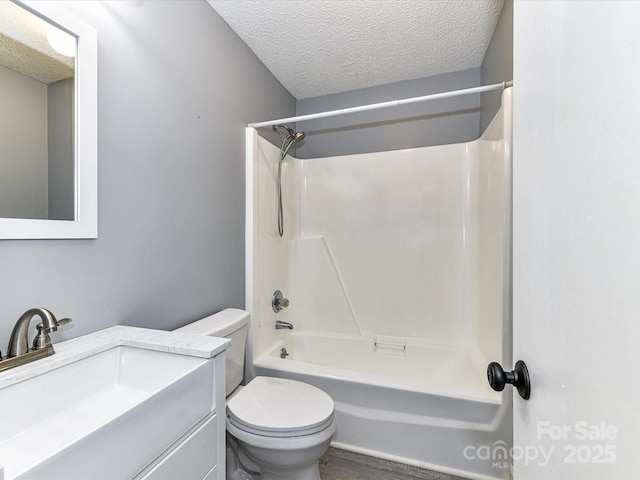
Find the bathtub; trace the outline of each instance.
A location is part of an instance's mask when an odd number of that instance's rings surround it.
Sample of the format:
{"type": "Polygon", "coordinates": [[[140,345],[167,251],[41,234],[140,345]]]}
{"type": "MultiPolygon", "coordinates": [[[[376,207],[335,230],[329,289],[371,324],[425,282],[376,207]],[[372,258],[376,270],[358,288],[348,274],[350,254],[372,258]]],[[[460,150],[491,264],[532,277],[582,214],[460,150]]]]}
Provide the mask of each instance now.
{"type": "Polygon", "coordinates": [[[255,373],[299,380],[317,386],[331,395],[335,402],[338,427],[332,446],[473,479],[508,478],[508,465],[475,455],[481,445],[490,448],[502,445],[510,432],[508,397],[491,390],[486,381],[486,362],[474,351],[391,338],[287,332],[269,351],[254,361],[255,373]],[[288,355],[283,359],[280,354],[283,347],[288,355]]]}

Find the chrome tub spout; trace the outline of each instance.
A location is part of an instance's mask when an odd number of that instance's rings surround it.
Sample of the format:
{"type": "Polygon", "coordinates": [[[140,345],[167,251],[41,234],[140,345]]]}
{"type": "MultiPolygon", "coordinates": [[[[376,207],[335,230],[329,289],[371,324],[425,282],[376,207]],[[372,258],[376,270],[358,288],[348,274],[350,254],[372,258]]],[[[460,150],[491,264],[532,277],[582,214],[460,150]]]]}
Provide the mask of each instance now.
{"type": "Polygon", "coordinates": [[[275,322],[275,328],[278,329],[286,329],[293,330],[293,324],[283,321],[279,320],[275,322]]]}

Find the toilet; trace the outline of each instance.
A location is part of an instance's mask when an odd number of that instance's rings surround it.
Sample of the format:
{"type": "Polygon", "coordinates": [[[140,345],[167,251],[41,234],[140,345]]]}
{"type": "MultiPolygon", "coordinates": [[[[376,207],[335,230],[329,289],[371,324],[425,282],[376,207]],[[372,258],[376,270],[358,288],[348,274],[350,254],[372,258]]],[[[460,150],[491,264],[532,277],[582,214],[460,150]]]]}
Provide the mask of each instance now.
{"type": "Polygon", "coordinates": [[[229,338],[233,341],[227,352],[226,385],[227,404],[226,409],[227,444],[227,480],[320,480],[318,461],[328,449],[336,428],[333,401],[329,395],[312,385],[288,379],[258,376],[243,386],[239,385],[243,378],[245,350],[249,319],[248,312],[238,309],[227,309],[175,330],[179,332],[229,338]]]}

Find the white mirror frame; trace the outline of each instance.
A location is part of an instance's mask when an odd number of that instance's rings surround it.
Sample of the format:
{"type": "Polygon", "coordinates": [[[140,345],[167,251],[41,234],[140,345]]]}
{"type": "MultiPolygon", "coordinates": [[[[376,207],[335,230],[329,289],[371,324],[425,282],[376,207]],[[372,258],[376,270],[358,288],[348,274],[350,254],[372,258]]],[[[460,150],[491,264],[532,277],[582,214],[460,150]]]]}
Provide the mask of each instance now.
{"type": "Polygon", "coordinates": [[[19,5],[77,37],[76,75],[75,124],[75,221],[57,220],[0,218],[0,239],[53,239],[98,238],[98,228],[97,136],[97,31],[90,26],[47,1],[13,0],[19,5]]]}

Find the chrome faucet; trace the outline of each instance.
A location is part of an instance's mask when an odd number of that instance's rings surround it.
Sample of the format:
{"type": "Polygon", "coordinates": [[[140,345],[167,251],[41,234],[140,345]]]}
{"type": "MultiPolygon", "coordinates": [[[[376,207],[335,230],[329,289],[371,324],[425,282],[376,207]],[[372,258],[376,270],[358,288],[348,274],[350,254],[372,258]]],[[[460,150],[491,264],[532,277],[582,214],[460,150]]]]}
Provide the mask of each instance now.
{"type": "Polygon", "coordinates": [[[5,359],[0,358],[0,371],[6,370],[13,367],[31,362],[55,354],[49,334],[51,331],[57,331],[57,327],[71,322],[71,318],[64,318],[58,321],[50,311],[44,308],[32,308],[24,313],[18,320],[15,325],[10,338],[7,356],[5,359]],[[29,350],[28,331],[31,321],[34,316],[39,316],[42,321],[37,327],[38,332],[34,340],[32,348],[29,350]]]}
{"type": "Polygon", "coordinates": [[[286,329],[293,330],[293,324],[291,324],[291,323],[279,320],[278,319],[275,323],[275,328],[278,329],[286,329]]]}

